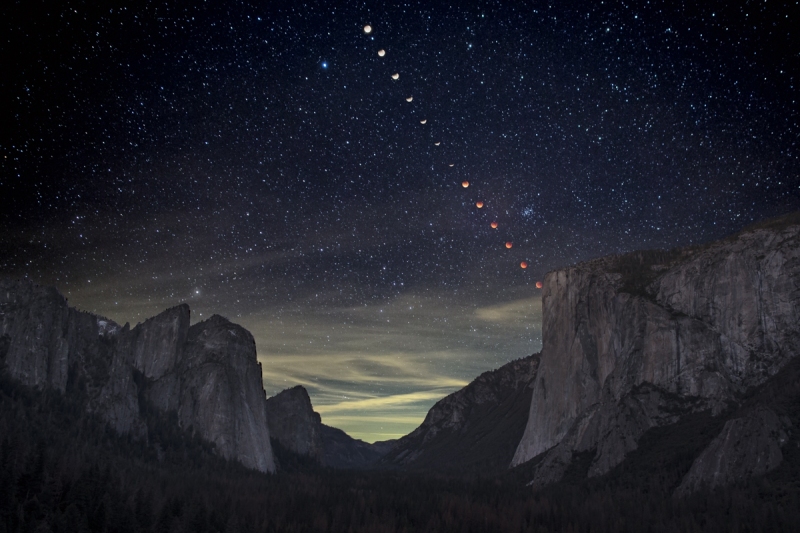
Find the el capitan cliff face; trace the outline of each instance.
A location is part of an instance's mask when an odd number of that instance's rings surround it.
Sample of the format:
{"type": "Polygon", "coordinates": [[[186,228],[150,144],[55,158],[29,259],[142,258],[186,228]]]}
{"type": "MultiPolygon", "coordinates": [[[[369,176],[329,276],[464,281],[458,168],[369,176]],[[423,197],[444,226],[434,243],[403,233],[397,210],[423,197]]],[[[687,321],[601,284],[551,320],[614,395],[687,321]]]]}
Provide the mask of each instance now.
{"type": "MultiPolygon", "coordinates": [[[[561,478],[574,452],[596,451],[589,475],[601,475],[620,463],[646,429],[675,422],[679,410],[722,412],[745,391],[765,382],[800,352],[800,226],[787,224],[750,231],[699,249],[664,254],[661,258],[643,253],[600,259],[547,274],[543,294],[543,349],[525,433],[515,453],[512,467],[543,454],[533,484],[541,485],[561,478]]],[[[752,432],[753,424],[739,424],[744,427],[752,432]]]]}
{"type": "Polygon", "coordinates": [[[120,326],[109,320],[68,307],[66,300],[53,288],[38,286],[26,281],[0,280],[0,354],[10,375],[27,386],[53,388],[63,392],[74,389],[85,395],[87,409],[101,416],[118,432],[145,438],[147,431],[140,414],[140,396],[162,412],[175,411],[182,428],[192,428],[216,446],[218,453],[256,470],[270,472],[275,470],[266,416],[265,394],[261,382],[261,369],[256,357],[254,339],[245,329],[217,315],[190,327],[190,310],[185,304],[167,310],[132,329],[120,326]]]}

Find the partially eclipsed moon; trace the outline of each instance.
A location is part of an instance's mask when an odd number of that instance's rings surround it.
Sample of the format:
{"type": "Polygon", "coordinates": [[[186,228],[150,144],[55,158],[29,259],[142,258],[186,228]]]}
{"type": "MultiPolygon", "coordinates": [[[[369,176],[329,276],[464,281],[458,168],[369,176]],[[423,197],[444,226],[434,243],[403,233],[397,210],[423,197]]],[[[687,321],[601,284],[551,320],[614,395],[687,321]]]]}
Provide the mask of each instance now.
{"type": "Polygon", "coordinates": [[[469,187],[469,182],[467,181],[463,181],[462,183],[462,187],[465,188],[469,187]]]}
{"type": "Polygon", "coordinates": [[[409,96],[406,100],[408,102],[412,102],[413,100],[413,96],[409,96]]]}
{"type": "Polygon", "coordinates": [[[527,262],[523,261],[520,263],[520,267],[523,269],[526,269],[528,265],[527,262]]]}
{"type": "Polygon", "coordinates": [[[492,229],[497,229],[498,225],[499,224],[495,221],[492,221],[490,225],[492,229]]]}
{"type": "Polygon", "coordinates": [[[482,201],[478,201],[477,203],[476,201],[476,206],[479,210],[480,209],[484,207],[484,203],[482,201]]]}
{"type": "Polygon", "coordinates": [[[455,165],[451,163],[450,165],[449,163],[449,167],[453,167],[455,165]]]}
{"type": "Polygon", "coordinates": [[[395,80],[399,79],[399,73],[393,73],[395,74],[391,74],[393,75],[391,76],[393,80],[395,80]]]}
{"type": "Polygon", "coordinates": [[[541,281],[537,281],[535,285],[537,289],[541,289],[543,286],[542,282],[541,281]]]}
{"type": "Polygon", "coordinates": [[[384,52],[386,51],[382,49],[378,51],[378,55],[381,57],[384,57],[386,52],[384,52]]]}
{"type": "Polygon", "coordinates": [[[371,33],[372,29],[371,25],[365,25],[363,28],[364,33],[367,34],[371,33]]]}
{"type": "Polygon", "coordinates": [[[512,248],[513,244],[511,241],[509,241],[505,243],[505,247],[508,249],[512,248]]]}
{"type": "Polygon", "coordinates": [[[436,142],[435,144],[434,142],[435,146],[439,146],[440,144],[440,142],[436,142]]]}
{"type": "Polygon", "coordinates": [[[426,124],[427,120],[425,119],[424,119],[419,122],[422,124],[426,124]]]}

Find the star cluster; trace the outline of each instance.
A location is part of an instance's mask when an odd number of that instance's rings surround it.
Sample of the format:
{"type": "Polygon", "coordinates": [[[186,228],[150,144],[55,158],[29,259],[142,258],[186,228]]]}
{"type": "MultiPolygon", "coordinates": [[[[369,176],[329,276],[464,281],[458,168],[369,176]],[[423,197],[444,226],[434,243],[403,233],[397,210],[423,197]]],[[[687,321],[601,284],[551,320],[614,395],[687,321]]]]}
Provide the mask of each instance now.
{"type": "Polygon", "coordinates": [[[797,2],[475,2],[456,7],[419,2],[145,2],[112,7],[73,1],[44,6],[34,16],[21,1],[3,7],[3,131],[0,135],[0,273],[56,285],[80,308],[134,323],[185,300],[197,322],[217,312],[248,327],[255,335],[268,394],[302,382],[325,421],[367,440],[395,437],[415,428],[433,402],[483,372],[541,347],[540,280],[547,271],[596,256],[645,248],[670,248],[722,237],[753,221],[800,208],[797,2]]]}

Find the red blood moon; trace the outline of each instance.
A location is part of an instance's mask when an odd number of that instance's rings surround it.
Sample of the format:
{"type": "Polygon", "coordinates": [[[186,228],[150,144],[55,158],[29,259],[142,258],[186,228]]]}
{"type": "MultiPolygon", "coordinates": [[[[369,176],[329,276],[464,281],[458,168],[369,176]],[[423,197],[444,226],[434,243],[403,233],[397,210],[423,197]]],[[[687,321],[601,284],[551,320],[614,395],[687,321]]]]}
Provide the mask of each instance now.
{"type": "Polygon", "coordinates": [[[498,225],[499,224],[495,221],[492,221],[490,225],[492,229],[497,229],[498,225]]]}
{"type": "Polygon", "coordinates": [[[509,241],[505,243],[505,247],[508,249],[512,248],[513,244],[511,241],[509,241]]]}
{"type": "Polygon", "coordinates": [[[476,204],[476,207],[480,209],[481,208],[483,208],[484,204],[482,201],[478,201],[476,204]]]}
{"type": "Polygon", "coordinates": [[[537,289],[541,289],[543,285],[541,281],[537,281],[535,285],[537,289]]]}
{"type": "Polygon", "coordinates": [[[523,261],[520,263],[520,267],[523,269],[526,269],[528,265],[527,262],[523,261]]]}
{"type": "Polygon", "coordinates": [[[462,184],[461,184],[463,188],[465,188],[469,187],[469,182],[467,181],[463,181],[462,184]]]}

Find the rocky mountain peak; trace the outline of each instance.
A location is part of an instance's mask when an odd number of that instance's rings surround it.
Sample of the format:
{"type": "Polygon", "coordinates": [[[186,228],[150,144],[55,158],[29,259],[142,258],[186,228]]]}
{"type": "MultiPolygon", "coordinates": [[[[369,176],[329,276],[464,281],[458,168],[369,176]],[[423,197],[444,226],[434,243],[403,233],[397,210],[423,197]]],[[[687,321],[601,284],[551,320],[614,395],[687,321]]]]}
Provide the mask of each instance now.
{"type": "Polygon", "coordinates": [[[266,414],[265,395],[261,381],[261,365],[257,362],[254,338],[243,328],[218,315],[190,327],[190,309],[185,303],[169,309],[131,329],[127,325],[121,328],[111,320],[68,307],[66,300],[53,288],[39,286],[27,281],[0,280],[0,355],[11,377],[31,387],[49,387],[68,393],[73,390],[85,396],[87,409],[101,416],[118,432],[146,438],[146,428],[141,418],[142,400],[162,412],[175,412],[182,428],[192,429],[214,444],[220,455],[261,471],[274,471],[266,414]]]}

